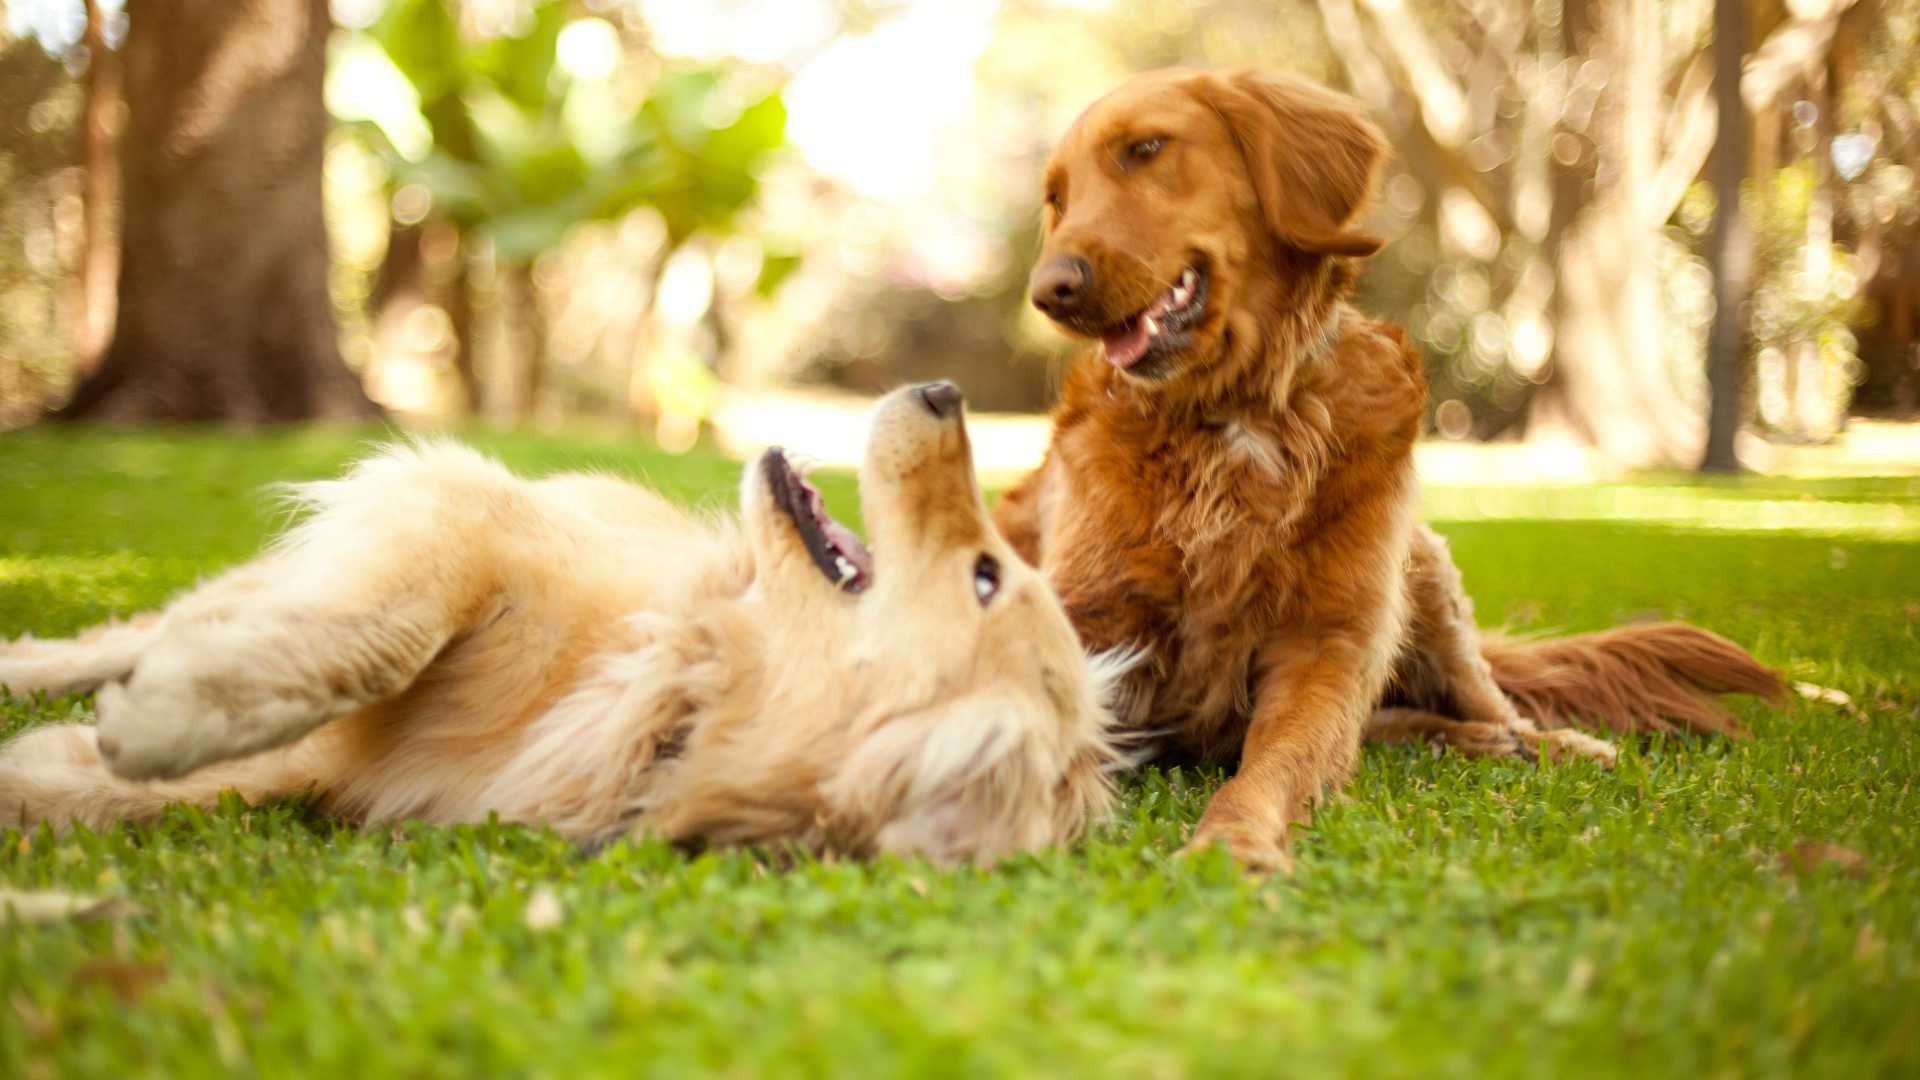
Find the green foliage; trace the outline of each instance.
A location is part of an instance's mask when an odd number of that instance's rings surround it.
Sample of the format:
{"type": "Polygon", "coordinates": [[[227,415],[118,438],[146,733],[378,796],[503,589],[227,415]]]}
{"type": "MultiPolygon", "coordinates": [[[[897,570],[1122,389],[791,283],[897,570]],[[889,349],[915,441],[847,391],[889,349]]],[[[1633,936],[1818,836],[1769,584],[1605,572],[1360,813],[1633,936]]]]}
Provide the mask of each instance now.
{"type": "Polygon", "coordinates": [[[502,259],[521,263],[559,245],[569,228],[582,221],[615,218],[643,205],[659,211],[676,246],[697,231],[726,232],[757,193],[759,171],[785,140],[785,109],[777,92],[747,103],[728,118],[727,90],[715,69],[672,70],[657,80],[638,104],[626,104],[603,81],[571,78],[557,62],[571,7],[557,0],[534,4],[523,24],[506,33],[475,39],[462,32],[446,0],[394,0],[376,23],[345,46],[349,50],[374,51],[410,84],[417,97],[417,116],[403,115],[405,107],[391,98],[348,113],[349,126],[386,160],[397,184],[421,183],[433,193],[436,212],[463,227],[489,229],[502,259]],[[413,147],[397,134],[400,127],[430,131],[430,147],[413,147]]]}
{"type": "MultiPolygon", "coordinates": [[[[1628,746],[1615,771],[1466,760],[1419,747],[1369,748],[1354,782],[1300,837],[1298,871],[1272,882],[1243,879],[1221,857],[1171,858],[1220,776],[1157,770],[1127,781],[1119,819],[1080,847],[981,872],[890,860],[866,865],[743,851],[687,856],[650,841],[584,858],[548,832],[493,824],[354,830],[319,820],[296,802],[170,812],[160,823],[59,839],[0,830],[0,885],[128,896],[140,910],[119,922],[0,927],[0,1075],[683,1075],[721,1071],[757,1075],[1912,1075],[1920,1066],[1919,750],[1912,735],[1920,699],[1920,539],[1862,512],[1764,532],[1718,528],[1730,503],[1885,508],[1889,521],[1920,521],[1920,481],[1665,483],[1652,477],[1627,489],[1440,489],[1432,499],[1485,619],[1575,631],[1653,615],[1689,617],[1744,641],[1797,677],[1847,691],[1854,704],[1740,705],[1751,740],[1664,738],[1628,746]],[[1842,845],[1860,859],[1784,868],[1781,855],[1803,841],[1842,845]],[[1655,526],[1617,515],[1653,497],[1702,510],[1655,526]],[[559,903],[557,926],[528,925],[528,906],[544,889],[559,903]]],[[[31,432],[0,440],[0,635],[61,633],[144,606],[256,550],[276,518],[261,483],[329,475],[377,435],[31,432]]],[[[676,497],[725,506],[738,467],[704,451],[672,459],[639,442],[484,434],[477,442],[524,470],[594,467],[650,478],[676,497]]],[[[0,732],[90,713],[86,699],[0,699],[0,732]]],[[[841,515],[852,509],[851,481],[827,476],[827,499],[841,515]]]]}
{"type": "Polygon", "coordinates": [[[1805,161],[1789,164],[1765,178],[1765,197],[1741,200],[1752,204],[1755,261],[1760,271],[1753,292],[1752,335],[1762,347],[1783,347],[1801,338],[1817,340],[1844,335],[1844,342],[1833,345],[1851,360],[1852,340],[1848,325],[1861,319],[1865,306],[1859,294],[1860,282],[1851,252],[1832,244],[1820,260],[1808,259],[1808,217],[1813,211],[1820,179],[1813,168],[1805,161]],[[1817,277],[1808,267],[1823,264],[1828,270],[1817,277]]]}

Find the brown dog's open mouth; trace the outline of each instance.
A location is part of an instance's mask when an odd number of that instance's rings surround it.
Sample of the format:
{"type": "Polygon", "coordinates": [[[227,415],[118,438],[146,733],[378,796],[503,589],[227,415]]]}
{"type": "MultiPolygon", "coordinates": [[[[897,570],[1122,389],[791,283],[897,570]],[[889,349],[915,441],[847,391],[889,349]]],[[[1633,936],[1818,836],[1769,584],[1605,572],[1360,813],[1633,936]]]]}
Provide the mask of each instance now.
{"type": "Polygon", "coordinates": [[[1210,275],[1206,266],[1202,264],[1186,268],[1175,283],[1144,309],[1118,325],[1099,333],[1108,362],[1120,370],[1129,370],[1150,354],[1163,354],[1186,346],[1191,340],[1191,331],[1205,312],[1210,275]]]}
{"type": "Polygon", "coordinates": [[[859,593],[871,583],[874,562],[869,549],[853,531],[834,519],[827,513],[820,493],[791,465],[782,449],[774,446],[762,456],[762,467],[773,502],[793,523],[811,559],[833,585],[848,593],[859,593]]]}

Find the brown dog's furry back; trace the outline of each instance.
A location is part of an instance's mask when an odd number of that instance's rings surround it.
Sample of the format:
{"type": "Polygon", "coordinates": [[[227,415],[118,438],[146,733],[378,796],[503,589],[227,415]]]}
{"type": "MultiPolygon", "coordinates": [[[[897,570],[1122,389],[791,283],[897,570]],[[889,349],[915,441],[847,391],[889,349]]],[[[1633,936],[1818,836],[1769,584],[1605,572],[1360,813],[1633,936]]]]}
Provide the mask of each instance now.
{"type": "Polygon", "coordinates": [[[1785,694],[1780,677],[1728,639],[1692,625],[1669,622],[1630,626],[1560,639],[1518,640],[1488,634],[1481,645],[1496,683],[1521,711],[1545,728],[1574,724],[1604,726],[1620,733],[1690,730],[1734,736],[1745,734],[1738,720],[1716,699],[1719,694],[1746,693],[1777,703],[1785,694]]]}

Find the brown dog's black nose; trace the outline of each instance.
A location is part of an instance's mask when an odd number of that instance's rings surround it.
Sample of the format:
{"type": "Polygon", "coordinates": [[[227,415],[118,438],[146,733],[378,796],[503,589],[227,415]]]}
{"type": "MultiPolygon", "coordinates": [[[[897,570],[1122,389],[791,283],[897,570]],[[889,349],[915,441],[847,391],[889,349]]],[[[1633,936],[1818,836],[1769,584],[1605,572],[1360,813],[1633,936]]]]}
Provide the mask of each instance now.
{"type": "Polygon", "coordinates": [[[1092,268],[1086,260],[1077,256],[1060,255],[1046,260],[1035,267],[1030,280],[1030,297],[1033,304],[1050,318],[1063,319],[1077,312],[1082,305],[1092,286],[1092,268]]]}
{"type": "Polygon", "coordinates": [[[963,393],[953,382],[943,380],[922,385],[917,390],[918,395],[933,414],[942,419],[952,417],[958,413],[963,400],[963,393]]]}

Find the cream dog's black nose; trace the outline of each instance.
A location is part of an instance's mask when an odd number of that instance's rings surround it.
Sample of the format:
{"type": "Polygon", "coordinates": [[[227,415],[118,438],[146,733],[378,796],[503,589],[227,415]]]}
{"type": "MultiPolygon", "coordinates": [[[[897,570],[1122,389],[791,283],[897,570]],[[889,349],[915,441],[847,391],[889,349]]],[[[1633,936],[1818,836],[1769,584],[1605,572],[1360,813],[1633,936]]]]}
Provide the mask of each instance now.
{"type": "Polygon", "coordinates": [[[948,418],[957,415],[963,401],[963,393],[953,382],[943,380],[922,385],[917,390],[918,395],[933,414],[941,418],[948,418]]]}

